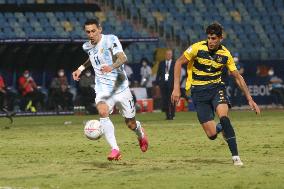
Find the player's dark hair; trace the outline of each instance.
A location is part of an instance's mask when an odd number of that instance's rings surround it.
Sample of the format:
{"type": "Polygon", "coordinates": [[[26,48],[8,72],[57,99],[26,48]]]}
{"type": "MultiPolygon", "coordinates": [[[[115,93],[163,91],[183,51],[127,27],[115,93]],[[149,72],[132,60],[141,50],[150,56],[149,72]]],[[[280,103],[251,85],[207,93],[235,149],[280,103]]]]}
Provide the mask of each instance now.
{"type": "Polygon", "coordinates": [[[86,22],[84,24],[84,26],[89,25],[95,24],[97,27],[101,27],[100,23],[99,22],[97,19],[90,19],[86,20],[86,22]]]}
{"type": "Polygon", "coordinates": [[[215,34],[219,37],[223,36],[222,35],[223,29],[222,25],[217,22],[215,22],[213,23],[206,28],[206,32],[207,36],[209,34],[213,35],[211,34],[215,34]]]}

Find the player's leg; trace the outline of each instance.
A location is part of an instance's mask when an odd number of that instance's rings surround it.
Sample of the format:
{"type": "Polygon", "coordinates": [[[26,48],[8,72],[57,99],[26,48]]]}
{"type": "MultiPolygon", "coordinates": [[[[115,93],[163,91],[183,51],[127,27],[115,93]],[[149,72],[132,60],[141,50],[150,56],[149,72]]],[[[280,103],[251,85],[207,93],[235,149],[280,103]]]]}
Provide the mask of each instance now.
{"type": "Polygon", "coordinates": [[[243,164],[240,159],[238,153],[238,151],[236,139],[235,132],[228,116],[229,107],[229,103],[228,98],[224,90],[219,90],[215,97],[213,101],[214,106],[216,110],[216,112],[220,120],[220,124],[222,125],[223,131],[224,136],[227,143],[231,152],[234,165],[243,165],[243,164]]]}
{"type": "Polygon", "coordinates": [[[205,101],[194,101],[195,105],[198,119],[203,129],[207,136],[210,140],[215,140],[217,137],[217,135],[220,131],[219,127],[220,127],[218,123],[217,126],[214,120],[214,110],[210,103],[205,101]]]}
{"type": "MultiPolygon", "coordinates": [[[[118,145],[117,144],[116,138],[115,135],[114,126],[112,122],[109,117],[110,108],[111,110],[113,107],[113,105],[108,105],[107,102],[103,101],[99,101],[102,99],[99,97],[97,97],[96,100],[96,105],[100,118],[100,124],[102,125],[105,138],[108,143],[111,147],[111,151],[109,155],[108,156],[108,160],[119,160],[121,157],[118,145]]],[[[111,103],[109,102],[109,104],[113,104],[111,103]]]]}
{"type": "Polygon", "coordinates": [[[135,117],[131,118],[125,118],[125,122],[128,127],[129,128],[133,131],[134,131],[137,136],[140,148],[142,152],[146,152],[148,148],[148,139],[145,131],[143,127],[142,127],[140,122],[138,121],[136,121],[135,117]]]}
{"type": "Polygon", "coordinates": [[[132,129],[130,130],[134,131],[138,138],[143,138],[144,136],[143,129],[140,122],[138,121],[136,121],[135,117],[131,118],[126,118],[125,116],[125,122],[129,129],[132,129]]]}
{"type": "Polygon", "coordinates": [[[216,139],[218,134],[216,129],[216,125],[214,120],[209,120],[211,121],[208,121],[204,123],[201,124],[203,129],[205,132],[207,136],[210,140],[214,140],[216,139]]]}
{"type": "Polygon", "coordinates": [[[140,122],[135,119],[136,109],[135,111],[135,106],[132,95],[129,89],[127,89],[122,92],[114,96],[118,109],[119,107],[120,112],[125,119],[125,122],[129,129],[131,129],[137,135],[139,143],[140,148],[143,152],[147,151],[148,147],[148,140],[145,131],[140,122]]]}

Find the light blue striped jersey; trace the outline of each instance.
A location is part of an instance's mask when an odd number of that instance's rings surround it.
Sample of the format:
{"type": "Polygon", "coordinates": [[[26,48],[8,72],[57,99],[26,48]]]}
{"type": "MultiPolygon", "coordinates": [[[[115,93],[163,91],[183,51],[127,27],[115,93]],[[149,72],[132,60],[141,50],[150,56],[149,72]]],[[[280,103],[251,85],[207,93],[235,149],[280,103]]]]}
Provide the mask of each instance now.
{"type": "Polygon", "coordinates": [[[102,33],[102,38],[96,45],[92,45],[90,41],[83,43],[83,50],[88,54],[93,68],[95,72],[95,89],[96,93],[102,92],[107,94],[110,93],[118,93],[124,90],[129,86],[128,81],[126,74],[124,70],[124,65],[116,69],[113,69],[111,72],[104,74],[100,71],[103,64],[111,65],[114,63],[113,58],[116,54],[123,51],[122,46],[116,35],[103,35],[102,33]],[[117,82],[118,74],[124,79],[118,87],[115,87],[115,83],[117,82]]]}

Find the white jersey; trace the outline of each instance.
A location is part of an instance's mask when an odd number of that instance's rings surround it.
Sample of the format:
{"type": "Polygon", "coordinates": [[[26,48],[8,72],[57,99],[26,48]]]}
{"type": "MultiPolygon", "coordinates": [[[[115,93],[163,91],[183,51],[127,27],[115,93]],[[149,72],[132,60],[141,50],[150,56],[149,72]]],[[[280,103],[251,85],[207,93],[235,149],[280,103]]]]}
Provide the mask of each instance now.
{"type": "Polygon", "coordinates": [[[107,65],[111,66],[114,62],[113,61],[113,56],[120,52],[123,52],[122,46],[120,42],[117,37],[118,36],[112,35],[103,35],[102,33],[102,38],[96,45],[92,45],[90,41],[83,43],[83,50],[88,54],[93,68],[95,72],[95,90],[97,94],[101,92],[105,94],[114,93],[119,93],[129,87],[128,80],[126,74],[124,70],[124,65],[116,69],[113,69],[111,72],[103,74],[101,70],[102,65],[107,65]],[[117,87],[117,79],[120,78],[119,84],[117,87]]]}

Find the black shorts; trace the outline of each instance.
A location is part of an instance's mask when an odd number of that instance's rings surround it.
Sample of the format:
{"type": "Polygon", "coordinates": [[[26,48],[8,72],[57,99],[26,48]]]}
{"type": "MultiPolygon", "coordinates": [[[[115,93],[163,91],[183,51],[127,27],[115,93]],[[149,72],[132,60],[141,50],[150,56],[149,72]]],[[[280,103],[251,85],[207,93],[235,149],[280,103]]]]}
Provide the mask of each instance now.
{"type": "Polygon", "coordinates": [[[209,121],[214,120],[214,113],[216,109],[216,107],[220,104],[228,104],[229,107],[231,107],[230,104],[228,97],[226,93],[226,89],[224,84],[208,84],[210,85],[200,86],[192,86],[191,91],[193,102],[195,106],[197,113],[198,119],[201,124],[206,122],[209,121]]]}

